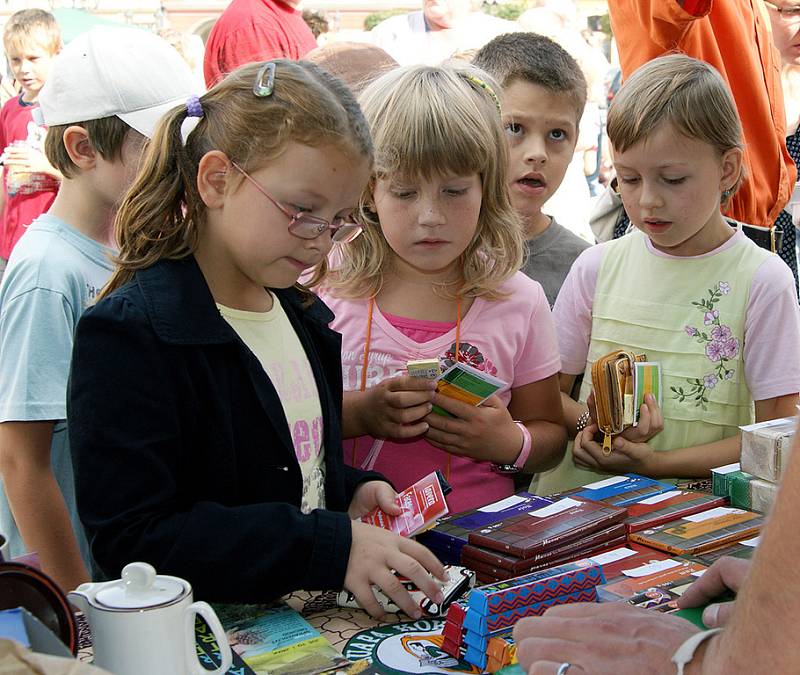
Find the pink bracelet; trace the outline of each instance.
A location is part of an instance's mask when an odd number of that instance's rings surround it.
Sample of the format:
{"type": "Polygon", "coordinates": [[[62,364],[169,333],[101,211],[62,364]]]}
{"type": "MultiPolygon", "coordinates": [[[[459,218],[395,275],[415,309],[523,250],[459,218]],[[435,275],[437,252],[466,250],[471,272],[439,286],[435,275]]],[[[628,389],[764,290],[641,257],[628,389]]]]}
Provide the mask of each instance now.
{"type": "Polygon", "coordinates": [[[515,423],[522,432],[523,436],[523,444],[519,454],[513,465],[519,469],[517,470],[522,470],[524,467],[530,454],[532,447],[532,437],[530,432],[523,422],[515,420],[515,423]]]}
{"type": "Polygon", "coordinates": [[[514,422],[522,432],[523,436],[523,442],[519,454],[513,464],[493,464],[492,468],[495,472],[503,474],[511,474],[516,473],[523,469],[531,452],[532,446],[532,437],[529,431],[523,422],[514,420],[514,422]]]}

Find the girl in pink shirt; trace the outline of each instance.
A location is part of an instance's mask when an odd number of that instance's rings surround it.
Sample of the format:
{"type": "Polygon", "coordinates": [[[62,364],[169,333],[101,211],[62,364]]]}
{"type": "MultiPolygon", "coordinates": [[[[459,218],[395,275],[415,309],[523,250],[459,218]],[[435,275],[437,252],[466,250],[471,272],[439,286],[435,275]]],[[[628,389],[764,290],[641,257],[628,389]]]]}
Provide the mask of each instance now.
{"type": "Polygon", "coordinates": [[[506,185],[507,151],[496,97],[484,72],[470,67],[417,67],[394,70],[367,87],[360,100],[374,139],[377,162],[360,211],[367,227],[361,237],[340,250],[333,270],[325,280],[322,295],[337,316],[332,326],[343,334],[344,433],[346,462],[381,471],[400,488],[440,468],[455,488],[448,499],[451,511],[473,508],[513,494],[515,470],[531,473],[554,466],[561,458],[566,442],[557,378],[560,362],[549,306],[540,285],[519,272],[524,246],[521,224],[510,203],[506,185]],[[437,358],[444,368],[460,360],[509,384],[478,408],[437,394],[433,381],[405,375],[408,360],[437,358]],[[431,413],[433,403],[448,411],[451,417],[431,413]]]}

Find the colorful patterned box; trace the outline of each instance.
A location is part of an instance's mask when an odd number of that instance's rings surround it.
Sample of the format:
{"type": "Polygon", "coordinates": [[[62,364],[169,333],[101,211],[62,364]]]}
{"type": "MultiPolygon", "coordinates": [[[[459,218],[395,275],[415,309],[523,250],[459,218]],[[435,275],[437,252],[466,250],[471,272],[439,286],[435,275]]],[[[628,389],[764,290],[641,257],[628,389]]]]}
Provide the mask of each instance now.
{"type": "Polygon", "coordinates": [[[585,562],[576,562],[518,577],[494,584],[474,588],[468,595],[468,607],[483,616],[503,613],[516,608],[529,605],[606,583],[600,566],[585,562]]]}
{"type": "Polygon", "coordinates": [[[558,605],[582,602],[597,602],[596,586],[583,590],[550,599],[530,605],[516,608],[499,614],[484,616],[470,610],[467,611],[464,623],[464,627],[469,631],[475,632],[481,635],[487,635],[499,629],[513,626],[518,620],[530,616],[541,616],[548,608],[558,605]]]}

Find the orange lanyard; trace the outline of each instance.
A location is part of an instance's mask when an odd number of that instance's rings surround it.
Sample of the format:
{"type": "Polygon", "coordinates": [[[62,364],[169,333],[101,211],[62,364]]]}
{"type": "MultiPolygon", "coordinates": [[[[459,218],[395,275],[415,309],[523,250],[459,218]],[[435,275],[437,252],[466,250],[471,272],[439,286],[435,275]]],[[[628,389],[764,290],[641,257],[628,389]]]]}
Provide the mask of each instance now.
{"type": "MultiPolygon", "coordinates": [[[[360,382],[360,391],[366,391],[368,360],[370,349],[372,322],[375,304],[375,296],[371,296],[369,300],[368,307],[367,324],[360,382]]],[[[457,314],[455,344],[455,362],[459,362],[460,344],[460,336],[462,312],[462,299],[459,295],[457,298],[457,314]]],[[[450,477],[451,456],[448,452],[445,470],[445,477],[448,481],[450,477]]],[[[355,466],[356,457],[357,437],[353,442],[351,466],[355,466]]]]}

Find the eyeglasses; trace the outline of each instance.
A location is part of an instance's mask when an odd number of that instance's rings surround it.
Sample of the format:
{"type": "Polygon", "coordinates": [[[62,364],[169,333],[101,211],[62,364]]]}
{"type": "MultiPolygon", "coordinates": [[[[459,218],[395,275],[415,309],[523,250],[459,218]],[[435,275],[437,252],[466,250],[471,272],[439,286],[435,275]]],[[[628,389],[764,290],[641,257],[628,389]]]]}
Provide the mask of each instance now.
{"type": "Polygon", "coordinates": [[[261,193],[290,220],[288,229],[291,234],[303,239],[312,240],[322,235],[326,230],[330,230],[332,241],[341,244],[345,244],[354,240],[362,231],[362,226],[354,222],[352,215],[335,217],[333,222],[312,215],[304,211],[292,211],[273,197],[252,177],[234,162],[231,162],[233,166],[261,193]]]}
{"type": "Polygon", "coordinates": [[[764,0],[764,4],[769,8],[778,13],[781,18],[788,21],[800,20],[800,4],[795,4],[781,7],[772,3],[767,0],[764,0]]]}

